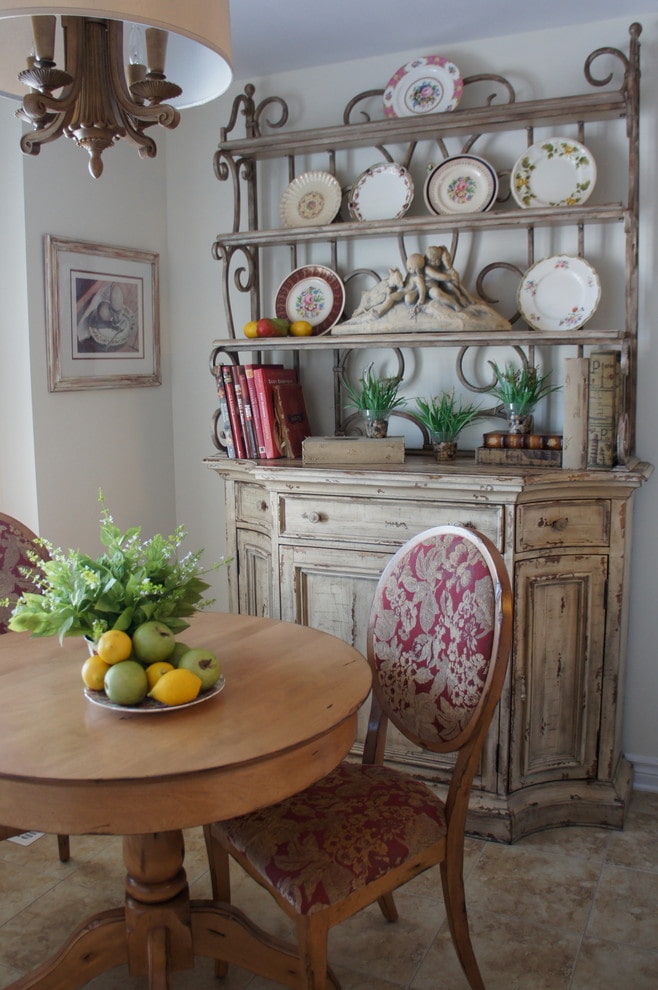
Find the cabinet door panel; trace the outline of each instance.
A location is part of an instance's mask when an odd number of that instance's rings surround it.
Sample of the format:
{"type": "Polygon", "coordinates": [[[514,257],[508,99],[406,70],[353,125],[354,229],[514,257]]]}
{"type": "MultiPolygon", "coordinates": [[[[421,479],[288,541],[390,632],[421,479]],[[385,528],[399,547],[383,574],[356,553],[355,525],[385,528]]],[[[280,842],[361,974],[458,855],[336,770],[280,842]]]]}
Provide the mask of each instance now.
{"type": "Polygon", "coordinates": [[[607,557],[568,555],[539,558],[518,563],[516,569],[517,603],[515,621],[514,671],[515,683],[512,723],[512,789],[544,781],[595,777],[597,768],[597,733],[599,721],[605,623],[605,585],[607,573],[607,557]]]}
{"type": "Polygon", "coordinates": [[[238,529],[236,538],[238,573],[238,597],[240,613],[263,617],[276,617],[276,599],[272,582],[272,562],[271,541],[269,537],[254,531],[238,529]]]}
{"type": "MultiPolygon", "coordinates": [[[[302,547],[281,547],[281,595],[282,619],[308,625],[335,635],[353,645],[365,655],[368,619],[377,581],[391,554],[302,547]]],[[[393,727],[389,726],[387,738],[386,757],[393,763],[428,780],[446,781],[455,759],[451,756],[421,751],[393,727]]],[[[353,752],[360,754],[366,731],[369,706],[369,701],[361,708],[356,745],[353,752]]],[[[496,737],[492,731],[486,746],[481,766],[494,768],[496,737]]],[[[475,779],[475,787],[482,785],[482,771],[478,770],[475,779]]]]}

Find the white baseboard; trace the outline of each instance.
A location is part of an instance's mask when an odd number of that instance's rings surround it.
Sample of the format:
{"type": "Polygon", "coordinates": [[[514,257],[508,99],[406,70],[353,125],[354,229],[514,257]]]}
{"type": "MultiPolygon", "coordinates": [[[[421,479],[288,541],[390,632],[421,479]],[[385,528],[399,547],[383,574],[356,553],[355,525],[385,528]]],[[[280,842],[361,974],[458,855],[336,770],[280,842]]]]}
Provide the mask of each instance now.
{"type": "Polygon", "coordinates": [[[644,791],[658,792],[658,758],[652,757],[644,757],[639,755],[629,754],[625,754],[626,758],[633,766],[633,788],[637,790],[644,791]]]}

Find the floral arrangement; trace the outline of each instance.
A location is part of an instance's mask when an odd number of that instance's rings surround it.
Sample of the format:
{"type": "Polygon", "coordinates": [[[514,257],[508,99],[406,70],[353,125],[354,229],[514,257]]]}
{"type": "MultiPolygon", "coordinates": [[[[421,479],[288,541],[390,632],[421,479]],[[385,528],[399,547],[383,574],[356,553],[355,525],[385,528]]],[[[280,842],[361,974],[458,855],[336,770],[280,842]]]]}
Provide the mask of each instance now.
{"type": "MultiPolygon", "coordinates": [[[[61,642],[64,636],[87,636],[96,641],[107,629],[119,629],[130,635],[141,624],[151,620],[163,623],[176,633],[188,627],[187,617],[213,604],[215,600],[203,600],[203,594],[209,587],[203,575],[229,562],[229,558],[223,558],[209,569],[203,570],[200,565],[201,550],[178,558],[178,551],[187,534],[182,525],[167,537],[158,534],[147,540],[141,540],[141,527],[128,528],[124,533],[115,524],[107,509],[103,504],[100,523],[100,540],[106,550],[95,559],[76,550],[62,550],[41,537],[35,542],[50,555],[45,561],[36,551],[30,559],[34,567],[24,572],[34,583],[37,592],[24,594],[14,603],[5,600],[4,605],[14,605],[8,628],[14,631],[28,631],[39,637],[57,635],[61,642]]],[[[101,491],[98,501],[105,502],[101,491]]]]}

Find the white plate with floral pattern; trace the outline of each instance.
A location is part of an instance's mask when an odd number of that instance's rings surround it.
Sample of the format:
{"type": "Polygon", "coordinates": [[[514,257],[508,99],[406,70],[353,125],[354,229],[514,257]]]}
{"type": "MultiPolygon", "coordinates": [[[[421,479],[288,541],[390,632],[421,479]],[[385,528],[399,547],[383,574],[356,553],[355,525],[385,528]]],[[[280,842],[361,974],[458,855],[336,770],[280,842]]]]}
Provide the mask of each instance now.
{"type": "Polygon", "coordinates": [[[572,139],[563,137],[550,137],[531,146],[517,160],[511,174],[511,192],[518,205],[523,208],[578,205],[584,203],[592,193],[596,179],[596,163],[590,151],[582,144],[572,139]]]}
{"type": "Polygon", "coordinates": [[[596,310],[600,299],[600,284],[598,275],[592,266],[582,258],[565,255],[557,255],[539,261],[528,270],[523,277],[518,292],[518,304],[520,312],[529,326],[541,331],[568,331],[580,328],[589,320],[596,310]]]}
{"type": "Polygon", "coordinates": [[[342,195],[340,182],[327,171],[309,171],[298,176],[289,184],[282,195],[280,203],[280,213],[283,224],[289,227],[330,224],[335,218],[340,208],[342,195]]]}
{"type": "Polygon", "coordinates": [[[330,329],[339,319],[343,311],[345,300],[345,291],[343,283],[334,271],[324,266],[310,265],[293,270],[283,281],[277,291],[275,298],[275,309],[277,317],[293,322],[303,320],[311,324],[314,334],[320,334],[330,329]]]}
{"type": "Polygon", "coordinates": [[[424,198],[429,211],[438,215],[484,212],[490,209],[498,195],[498,179],[496,171],[485,159],[471,155],[450,156],[438,165],[431,166],[424,186],[424,198]]]}
{"type": "Polygon", "coordinates": [[[194,700],[178,705],[166,705],[147,696],[143,701],[136,705],[120,705],[112,702],[102,690],[83,689],[85,697],[93,704],[115,711],[124,713],[149,714],[175,711],[197,705],[209,700],[221,692],[225,686],[225,675],[221,675],[214,686],[198,694],[194,700]]]}
{"type": "Polygon", "coordinates": [[[414,196],[414,183],[409,173],[403,166],[396,163],[385,162],[375,164],[364,171],[352,186],[348,201],[348,208],[351,218],[358,221],[371,221],[401,218],[408,211],[414,196]]]}
{"type": "Polygon", "coordinates": [[[463,80],[457,66],[444,57],[436,55],[421,56],[400,67],[388,81],[383,98],[384,112],[387,117],[401,117],[441,112],[454,110],[460,101],[463,90],[463,80]]]}

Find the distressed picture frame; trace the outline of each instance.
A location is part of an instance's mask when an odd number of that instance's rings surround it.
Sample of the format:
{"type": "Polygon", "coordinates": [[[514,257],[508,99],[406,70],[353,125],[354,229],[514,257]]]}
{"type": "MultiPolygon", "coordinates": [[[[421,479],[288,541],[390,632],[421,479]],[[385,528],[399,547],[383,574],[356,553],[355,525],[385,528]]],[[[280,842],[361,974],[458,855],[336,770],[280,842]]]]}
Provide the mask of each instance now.
{"type": "Polygon", "coordinates": [[[48,364],[48,387],[51,392],[102,388],[160,386],[159,255],[152,252],[85,242],[47,234],[45,239],[46,317],[48,364]]]}

